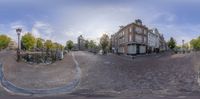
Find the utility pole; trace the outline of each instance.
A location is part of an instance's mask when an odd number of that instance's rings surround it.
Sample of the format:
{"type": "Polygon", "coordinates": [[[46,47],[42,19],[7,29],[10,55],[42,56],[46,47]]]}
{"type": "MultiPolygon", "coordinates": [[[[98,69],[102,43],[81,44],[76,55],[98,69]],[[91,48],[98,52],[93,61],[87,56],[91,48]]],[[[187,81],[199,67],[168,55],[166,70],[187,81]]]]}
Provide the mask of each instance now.
{"type": "Polygon", "coordinates": [[[21,42],[20,37],[22,30],[21,28],[17,28],[16,30],[18,38],[18,42],[17,55],[17,60],[19,63],[20,59],[20,53],[21,48],[21,44],[20,40],[21,42]]]}

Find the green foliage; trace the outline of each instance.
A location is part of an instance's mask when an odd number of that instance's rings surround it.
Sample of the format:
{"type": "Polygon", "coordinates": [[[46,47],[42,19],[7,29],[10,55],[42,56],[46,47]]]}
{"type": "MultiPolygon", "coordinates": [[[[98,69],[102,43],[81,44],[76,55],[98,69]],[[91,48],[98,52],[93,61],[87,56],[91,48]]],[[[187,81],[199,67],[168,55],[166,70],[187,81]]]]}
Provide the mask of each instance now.
{"type": "Polygon", "coordinates": [[[26,50],[30,50],[33,49],[36,43],[36,39],[35,38],[31,33],[28,33],[23,36],[22,37],[22,43],[24,46],[26,50]]]}
{"type": "Polygon", "coordinates": [[[172,36],[168,42],[168,46],[170,49],[174,49],[176,46],[176,42],[174,38],[172,36]]]}
{"type": "Polygon", "coordinates": [[[44,44],[45,48],[48,50],[53,49],[54,46],[51,40],[46,40],[44,44]]]}
{"type": "Polygon", "coordinates": [[[60,44],[59,48],[60,50],[64,50],[64,46],[60,44]]]}
{"type": "Polygon", "coordinates": [[[74,45],[73,46],[73,41],[69,40],[68,40],[66,44],[66,48],[70,50],[72,49],[74,45]]]}
{"type": "Polygon", "coordinates": [[[181,49],[181,46],[177,46],[174,48],[178,49],[181,49]]]}
{"type": "Polygon", "coordinates": [[[185,43],[182,47],[185,49],[189,49],[190,48],[188,43],[185,43]]]}
{"type": "Polygon", "coordinates": [[[11,40],[11,38],[5,35],[0,35],[0,49],[2,49],[6,48],[9,44],[11,40]]]}
{"type": "Polygon", "coordinates": [[[88,49],[89,47],[89,41],[87,39],[85,42],[85,48],[88,49]]]}
{"type": "Polygon", "coordinates": [[[64,48],[62,45],[56,42],[54,43],[53,44],[53,50],[63,50],[64,48]]]}
{"type": "Polygon", "coordinates": [[[198,50],[200,50],[200,37],[199,37],[195,39],[192,39],[190,42],[190,43],[193,48],[193,49],[198,50]]]}
{"type": "Polygon", "coordinates": [[[100,45],[103,51],[104,54],[109,45],[109,36],[107,34],[103,34],[101,38],[100,39],[100,45]]]}
{"type": "Polygon", "coordinates": [[[57,50],[59,48],[59,44],[56,42],[54,43],[53,44],[52,50],[53,48],[53,50],[57,50]]]}
{"type": "Polygon", "coordinates": [[[37,40],[36,47],[40,49],[43,48],[43,44],[44,40],[41,38],[37,38],[37,40]]]}
{"type": "Polygon", "coordinates": [[[88,47],[91,49],[95,48],[97,45],[95,44],[97,43],[92,40],[90,40],[89,44],[88,42],[88,47]]]}

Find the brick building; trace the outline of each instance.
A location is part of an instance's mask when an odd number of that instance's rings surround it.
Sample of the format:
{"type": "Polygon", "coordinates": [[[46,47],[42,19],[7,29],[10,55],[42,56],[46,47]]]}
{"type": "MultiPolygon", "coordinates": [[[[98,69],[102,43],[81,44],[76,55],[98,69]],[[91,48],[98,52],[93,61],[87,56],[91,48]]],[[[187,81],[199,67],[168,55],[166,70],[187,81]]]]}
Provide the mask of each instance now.
{"type": "Polygon", "coordinates": [[[139,19],[138,19],[134,22],[125,26],[120,26],[120,28],[118,32],[112,35],[111,34],[111,38],[112,52],[121,54],[132,55],[148,53],[154,52],[158,52],[167,50],[167,45],[163,35],[160,33],[159,33],[158,29],[154,28],[149,30],[145,25],[143,25],[141,20],[139,19]]]}
{"type": "Polygon", "coordinates": [[[113,52],[124,54],[130,55],[141,54],[146,53],[147,46],[147,42],[148,28],[144,25],[143,25],[141,20],[139,19],[137,20],[134,21],[136,22],[127,25],[125,26],[120,26],[120,28],[118,32],[111,36],[111,38],[112,48],[113,52]]]}
{"type": "Polygon", "coordinates": [[[160,41],[159,49],[161,52],[166,51],[168,49],[167,44],[164,38],[163,34],[160,34],[159,39],[160,40],[159,43],[160,41]]]}

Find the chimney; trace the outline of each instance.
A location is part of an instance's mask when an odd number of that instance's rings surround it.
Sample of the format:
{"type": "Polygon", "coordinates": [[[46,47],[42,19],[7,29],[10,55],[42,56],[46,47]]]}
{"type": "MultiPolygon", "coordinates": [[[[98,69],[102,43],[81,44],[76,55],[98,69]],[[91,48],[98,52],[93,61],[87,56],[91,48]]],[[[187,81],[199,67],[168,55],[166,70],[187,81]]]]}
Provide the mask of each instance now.
{"type": "Polygon", "coordinates": [[[120,29],[124,28],[124,26],[120,26],[119,25],[120,29]]]}
{"type": "Polygon", "coordinates": [[[142,25],[142,23],[141,19],[137,19],[136,21],[135,19],[135,23],[139,25],[142,25]]]}

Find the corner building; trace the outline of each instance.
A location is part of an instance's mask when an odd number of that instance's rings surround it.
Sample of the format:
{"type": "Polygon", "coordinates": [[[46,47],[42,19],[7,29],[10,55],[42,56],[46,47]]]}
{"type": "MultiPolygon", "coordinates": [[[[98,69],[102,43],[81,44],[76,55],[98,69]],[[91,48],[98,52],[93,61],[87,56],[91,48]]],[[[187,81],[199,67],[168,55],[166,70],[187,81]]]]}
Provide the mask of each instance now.
{"type": "Polygon", "coordinates": [[[141,20],[139,19],[137,20],[134,21],[136,22],[127,25],[125,26],[120,26],[120,30],[118,32],[111,36],[112,44],[112,48],[113,52],[115,52],[121,54],[134,55],[138,54],[142,54],[146,53],[147,45],[148,37],[147,39],[148,33],[148,28],[144,25],[143,25],[141,20]]]}

